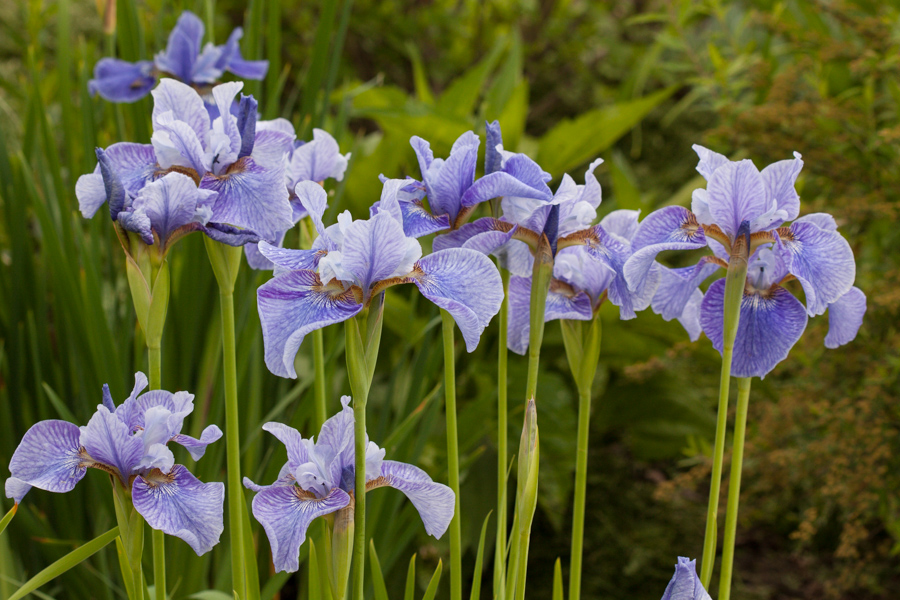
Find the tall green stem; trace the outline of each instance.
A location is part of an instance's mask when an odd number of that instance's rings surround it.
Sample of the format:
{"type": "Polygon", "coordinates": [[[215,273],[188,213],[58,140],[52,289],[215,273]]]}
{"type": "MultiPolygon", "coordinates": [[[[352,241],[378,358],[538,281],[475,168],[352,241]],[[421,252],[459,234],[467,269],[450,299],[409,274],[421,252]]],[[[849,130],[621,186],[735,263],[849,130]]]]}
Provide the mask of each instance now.
{"type": "Polygon", "coordinates": [[[726,519],[721,571],[720,570],[719,600],[729,600],[731,588],[737,520],[739,504],[744,444],[748,411],[751,382],[751,378],[738,378],[738,394],[732,457],[726,513],[726,519]]]}
{"type": "Polygon", "coordinates": [[[241,484],[239,417],[237,393],[237,376],[233,292],[220,289],[220,294],[223,338],[223,365],[225,384],[227,472],[228,487],[229,528],[231,539],[231,558],[233,589],[243,598],[247,597],[246,585],[244,540],[242,518],[242,504],[244,500],[241,484]]]}
{"type": "Polygon", "coordinates": [[[317,428],[320,428],[327,418],[327,408],[325,378],[325,367],[324,346],[323,329],[318,329],[312,332],[313,343],[314,381],[314,392],[317,428]]]}
{"type": "Polygon", "coordinates": [[[716,543],[718,534],[717,519],[727,421],[732,358],[744,289],[746,282],[747,260],[741,251],[732,255],[726,278],[724,302],[722,363],[712,473],[702,560],[701,581],[707,589],[713,573],[716,543]]]}
{"type": "Polygon", "coordinates": [[[455,495],[455,511],[449,527],[450,535],[450,584],[452,600],[460,600],[462,596],[461,583],[461,523],[459,477],[459,458],[456,403],[455,368],[454,333],[455,322],[448,312],[441,308],[444,358],[444,380],[449,484],[455,495]]]}
{"type": "Polygon", "coordinates": [[[546,301],[552,277],[553,267],[553,259],[547,238],[544,236],[538,249],[535,253],[530,298],[529,320],[530,320],[527,379],[526,390],[526,401],[535,398],[538,378],[540,353],[543,338],[546,301]]]}
{"type": "MultiPolygon", "coordinates": [[[[152,544],[155,600],[166,600],[166,572],[165,549],[165,534],[160,530],[152,529],[151,536],[152,544]]],[[[149,385],[151,390],[161,389],[161,348],[157,345],[148,347],[149,371],[149,385]]]]}
{"type": "Polygon", "coordinates": [[[498,323],[499,328],[498,373],[498,452],[497,475],[497,529],[495,551],[494,589],[497,600],[505,600],[505,571],[504,567],[507,535],[507,515],[508,431],[508,410],[507,365],[508,361],[507,332],[509,303],[508,305],[509,272],[501,267],[500,270],[504,293],[504,298],[500,309],[498,323]]]}
{"type": "Polygon", "coordinates": [[[365,345],[361,336],[359,324],[356,317],[352,317],[345,322],[345,353],[352,396],[355,425],[354,429],[355,471],[354,498],[355,502],[354,515],[354,572],[353,597],[357,600],[364,600],[365,544],[366,476],[365,472],[366,434],[366,407],[370,381],[368,373],[369,369],[366,358],[365,345]]]}

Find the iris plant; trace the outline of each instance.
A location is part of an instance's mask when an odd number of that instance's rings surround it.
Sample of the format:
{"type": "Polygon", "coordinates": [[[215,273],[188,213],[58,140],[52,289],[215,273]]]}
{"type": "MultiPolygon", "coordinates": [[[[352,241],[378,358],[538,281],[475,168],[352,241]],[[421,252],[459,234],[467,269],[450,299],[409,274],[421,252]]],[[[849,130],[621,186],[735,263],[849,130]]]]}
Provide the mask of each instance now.
{"type": "Polygon", "coordinates": [[[18,504],[32,487],[59,493],[71,491],[85,475],[87,468],[96,468],[109,474],[113,484],[120,534],[126,547],[129,566],[122,565],[128,590],[143,589],[140,571],[143,519],[154,529],[182,539],[200,556],[217,544],[224,528],[223,519],[224,487],[222,483],[202,483],[183,465],[177,464],[168,443],[174,442],[186,448],[194,460],[200,460],[209,444],[219,439],[223,433],[214,425],[209,425],[198,440],[181,433],[184,420],[193,410],[193,395],[186,392],[151,391],[141,394],[148,382],[146,376],[140,372],[135,375],[135,385],[129,397],[119,406],[115,405],[108,388],[104,384],[102,401],[86,426],[79,427],[66,421],[52,420],[38,422],[28,430],[13,455],[9,466],[11,473],[5,484],[6,495],[18,504]],[[138,516],[127,517],[133,507],[138,516]]]}
{"type": "Polygon", "coordinates": [[[696,560],[691,560],[685,557],[679,557],[675,569],[675,573],[666,588],[661,600],[711,600],[710,596],[704,587],[696,572],[696,560]]]}
{"type": "Polygon", "coordinates": [[[734,161],[700,146],[694,147],[700,159],[697,169],[708,181],[707,188],[694,191],[692,210],[670,206],[647,217],[638,230],[653,242],[630,258],[624,269],[629,286],[637,287],[651,274],[654,257],[663,250],[686,249],[686,232],[703,230],[712,253],[692,267],[665,270],[652,306],[667,319],[692,311],[700,297],[700,325],[723,358],[713,471],[702,567],[702,582],[708,585],[712,572],[730,376],[740,377],[720,588],[720,598],[729,599],[744,439],[751,377],[765,377],[787,354],[805,330],[808,317],[829,312],[830,329],[826,341],[827,347],[836,347],[854,340],[866,308],[865,294],[854,286],[855,263],[851,247],[838,232],[834,217],[820,212],[799,218],[800,202],[794,185],[804,163],[799,154],[758,171],[750,160],[734,161]],[[727,269],[727,278],[715,281],[703,296],[696,288],[720,267],[727,269]],[[805,295],[805,306],[783,286],[796,279],[805,295]]]}
{"type": "MultiPolygon", "coordinates": [[[[311,523],[315,518],[334,514],[334,539],[347,534],[339,528],[352,527],[356,473],[354,458],[354,412],[349,406],[351,398],[345,395],[341,400],[343,409],[325,422],[318,437],[304,439],[298,431],[284,424],[269,422],[262,427],[274,435],[287,447],[288,461],[282,468],[278,478],[272,485],[260,486],[245,478],[244,485],[257,492],[252,502],[253,514],[263,526],[269,539],[276,571],[296,571],[299,566],[298,553],[311,523]]],[[[412,465],[383,459],[386,451],[365,437],[365,487],[367,491],[387,486],[400,490],[408,497],[419,512],[428,534],[440,538],[446,530],[453,515],[455,494],[445,485],[433,482],[425,472],[412,465]]],[[[346,574],[337,579],[339,599],[346,588],[346,574]]],[[[335,543],[335,553],[341,544],[335,543]]]]}
{"type": "MultiPolygon", "coordinates": [[[[216,46],[209,42],[201,48],[205,28],[201,18],[186,10],[179,18],[175,27],[170,33],[166,49],[155,56],[153,61],[140,61],[133,63],[114,58],[102,58],[94,67],[94,78],[89,81],[89,91],[113,102],[134,102],[146,96],[161,77],[174,78],[204,94],[228,71],[243,79],[260,80],[264,78],[268,69],[268,60],[250,61],[243,59],[239,45],[244,30],[239,27],[233,30],[225,44],[216,46]]],[[[223,107],[217,103],[208,103],[212,117],[219,116],[223,107]]],[[[225,106],[226,112],[232,108],[230,104],[225,106]]]]}

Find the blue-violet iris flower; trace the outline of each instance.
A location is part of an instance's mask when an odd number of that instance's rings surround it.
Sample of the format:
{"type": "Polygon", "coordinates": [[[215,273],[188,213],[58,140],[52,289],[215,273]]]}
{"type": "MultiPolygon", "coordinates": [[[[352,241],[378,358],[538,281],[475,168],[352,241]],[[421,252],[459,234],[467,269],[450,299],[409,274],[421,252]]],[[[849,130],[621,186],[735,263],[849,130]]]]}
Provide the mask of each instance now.
{"type": "MultiPolygon", "coordinates": [[[[428,142],[414,135],[410,142],[416,154],[423,179],[421,182],[411,179],[407,180],[398,198],[407,235],[415,237],[449,229],[454,230],[462,226],[480,203],[504,196],[514,196],[545,201],[552,195],[546,183],[550,178],[527,155],[510,153],[510,158],[501,165],[498,160],[493,170],[486,170],[483,177],[476,179],[475,175],[480,139],[473,131],[461,135],[454,143],[447,159],[435,158],[428,142]],[[431,211],[425,209],[422,198],[426,195],[431,211]]],[[[492,138],[492,132],[488,129],[487,142],[487,154],[492,157],[498,142],[492,138]]]]}
{"type": "MultiPolygon", "coordinates": [[[[263,429],[273,434],[286,446],[288,459],[275,482],[268,486],[260,486],[244,477],[245,486],[257,492],[252,502],[252,510],[255,517],[263,526],[269,539],[276,571],[296,571],[299,566],[298,555],[311,522],[316,518],[340,511],[352,512],[354,504],[355,469],[354,454],[354,413],[349,406],[350,396],[341,398],[343,409],[324,423],[317,439],[304,439],[298,431],[282,423],[271,422],[263,425],[263,429]]],[[[413,465],[384,459],[385,451],[366,437],[366,492],[381,487],[388,486],[403,491],[418,511],[428,534],[440,538],[446,530],[454,513],[454,493],[448,486],[434,482],[424,471],[413,465]]]]}
{"type": "Polygon", "coordinates": [[[675,573],[666,588],[661,600],[711,600],[711,597],[703,586],[696,572],[696,560],[691,560],[685,557],[679,557],[675,569],[675,573]]]}
{"type": "Polygon", "coordinates": [[[174,463],[174,456],[167,444],[174,441],[186,448],[194,460],[200,460],[209,444],[219,439],[223,433],[214,425],[207,426],[198,440],[181,433],[183,421],[193,411],[193,395],[186,392],[151,391],[139,394],[147,385],[147,378],[140,372],[135,375],[135,385],[129,397],[118,407],[114,404],[107,385],[103,386],[103,400],[86,426],[80,427],[62,420],[46,420],[37,423],[28,430],[13,455],[9,467],[12,475],[5,483],[6,495],[18,504],[32,487],[59,493],[71,491],[84,476],[88,467],[104,470],[130,490],[134,507],[153,528],[183,539],[201,556],[217,544],[224,527],[223,517],[224,485],[220,483],[201,483],[185,466],[174,463]]]}
{"type": "MultiPolygon", "coordinates": [[[[268,69],[268,60],[249,61],[243,59],[238,43],[244,33],[240,27],[233,30],[225,44],[216,46],[210,43],[200,49],[205,29],[202,20],[189,11],[185,11],[179,18],[175,27],[170,33],[166,50],[158,53],[152,61],[140,61],[133,63],[113,58],[102,58],[94,67],[94,78],[89,81],[88,86],[91,95],[97,94],[111,102],[134,102],[146,96],[161,77],[173,78],[192,86],[199,91],[205,93],[228,71],[244,79],[260,80],[264,78],[268,69]]],[[[211,102],[208,106],[213,118],[220,115],[221,106],[211,102]]]]}
{"type": "MultiPolygon", "coordinates": [[[[292,211],[285,185],[286,156],[292,147],[293,137],[281,121],[257,122],[256,100],[242,95],[238,117],[225,110],[222,117],[211,120],[197,91],[173,79],[164,79],[152,93],[154,97],[152,144],[117,143],[104,150],[97,149],[98,165],[93,173],[81,176],[75,187],[82,215],[90,219],[104,203],[109,203],[110,217],[126,230],[138,233],[146,244],[159,243],[162,252],[184,233],[199,229],[217,241],[233,245],[241,245],[261,239],[275,240],[279,234],[292,226],[292,211]]],[[[211,93],[221,108],[230,104],[243,85],[240,81],[216,86],[211,93]]]]}
{"type": "MultiPolygon", "coordinates": [[[[292,210],[292,221],[294,226],[309,215],[294,191],[298,183],[305,181],[312,181],[321,184],[329,178],[339,182],[343,179],[351,154],[341,154],[337,141],[326,131],[316,128],[313,132],[313,140],[309,142],[298,140],[294,141],[287,157],[286,181],[292,210]]],[[[262,270],[273,270],[274,264],[261,254],[256,243],[248,243],[244,247],[248,262],[251,268],[262,270]]],[[[292,140],[295,136],[294,130],[291,124],[283,119],[277,119],[271,123],[281,122],[285,132],[289,132],[292,140]]],[[[287,230],[276,238],[274,245],[282,246],[287,230]]]]}
{"type": "Polygon", "coordinates": [[[275,375],[295,378],[294,358],[305,335],[314,330],[349,319],[368,306],[372,299],[392,285],[414,283],[424,296],[451,314],[460,328],[469,351],[474,350],[485,327],[499,310],[503,297],[502,284],[499,273],[490,259],[477,251],[457,248],[435,252],[423,257],[420,243],[404,233],[401,209],[396,199],[396,188],[406,183],[402,180],[389,180],[385,184],[378,212],[366,220],[353,220],[348,210],[338,216],[338,223],[325,228],[321,218],[328,198],[321,186],[312,182],[300,182],[294,190],[313,221],[318,234],[310,250],[281,249],[267,243],[259,243],[260,251],[276,265],[274,278],[258,288],[258,306],[264,338],[266,365],[275,375]]]}
{"type": "MultiPolygon", "coordinates": [[[[660,283],[651,306],[668,321],[692,309],[700,295],[699,285],[719,268],[726,268],[735,253],[748,260],[748,272],[735,345],[732,375],[740,377],[763,377],[785,358],[806,327],[807,317],[829,312],[830,329],[825,344],[832,349],[855,339],[867,306],[864,293],[854,286],[855,263],[851,247],[838,232],[833,216],[819,212],[799,218],[800,202],[794,184],[804,163],[799,155],[771,164],[760,172],[750,160],[734,161],[700,146],[693,146],[700,158],[697,170],[709,181],[706,189],[695,190],[691,210],[676,205],[656,211],[643,220],[636,234],[644,242],[624,267],[628,285],[638,287],[652,270],[661,269],[660,283]],[[653,262],[660,251],[697,248],[686,239],[691,231],[702,231],[713,254],[702,257],[695,266],[673,269],[661,268],[653,262]],[[806,297],[806,307],[781,285],[796,278],[806,297]]],[[[702,329],[721,353],[723,343],[723,311],[725,280],[715,281],[702,299],[700,318],[702,329]]]]}

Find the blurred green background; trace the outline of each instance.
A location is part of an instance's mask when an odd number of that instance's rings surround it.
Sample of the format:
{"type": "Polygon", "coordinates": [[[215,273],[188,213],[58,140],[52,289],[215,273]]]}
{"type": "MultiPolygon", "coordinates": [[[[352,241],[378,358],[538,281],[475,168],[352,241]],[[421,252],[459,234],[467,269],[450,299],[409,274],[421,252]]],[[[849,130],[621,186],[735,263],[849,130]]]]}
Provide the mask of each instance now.
{"type": "MultiPolygon", "coordinates": [[[[827,316],[813,320],[791,356],[753,389],[739,524],[735,597],[753,599],[896,598],[900,590],[900,267],[898,214],[900,119],[900,7],[897,2],[729,1],[421,1],[375,0],[170,2],[118,0],[116,32],[103,31],[103,0],[4,0],[0,7],[0,462],[4,468],[23,433],[38,419],[61,418],[83,425],[99,400],[103,382],[122,400],[146,360],[125,280],[123,254],[107,219],[82,220],[74,194],[75,179],[94,168],[93,148],[119,141],[149,142],[150,99],[118,107],[86,94],[94,62],[111,53],[129,60],[153,57],[183,9],[214,16],[216,44],[242,23],[244,56],[272,61],[266,81],[249,83],[266,117],[288,117],[307,140],[313,127],[326,127],[354,157],[343,183],[331,187],[330,218],[345,208],[362,217],[381,192],[377,175],[418,175],[408,137],[420,134],[443,156],[460,133],[500,118],[507,148],[528,153],[558,180],[567,171],[579,182],[589,161],[602,155],[603,214],[617,208],[653,209],[669,203],[689,203],[691,190],[703,185],[690,144],[701,143],[732,157],[751,157],[760,167],[800,151],[806,163],[798,184],[804,212],[831,211],[858,257],[857,285],[869,296],[869,311],[857,340],[840,350],[824,350],[827,316]]],[[[633,321],[620,323],[613,307],[605,306],[602,362],[595,383],[585,548],[584,597],[620,599],[661,597],[677,555],[699,556],[702,543],[719,361],[705,337],[691,345],[680,327],[646,311],[633,321]]],[[[413,462],[446,481],[438,310],[407,290],[391,291],[387,299],[385,335],[369,408],[370,434],[395,459],[413,462]]],[[[163,350],[163,388],[196,393],[192,432],[223,420],[218,303],[202,240],[190,235],[170,254],[173,287],[163,350]]],[[[568,561],[576,399],[565,362],[558,325],[551,323],[545,339],[538,405],[542,444],[540,503],[532,537],[529,596],[550,597],[552,561],[568,561]]],[[[266,420],[288,421],[307,435],[312,417],[310,348],[302,348],[298,381],[278,379],[265,370],[254,290],[270,276],[244,268],[236,292],[244,473],[257,481],[272,481],[285,457],[257,427],[266,420]]],[[[0,598],[53,560],[115,524],[106,478],[93,472],[68,496],[33,491],[0,542],[0,598]]],[[[470,579],[480,525],[495,504],[497,329],[492,325],[473,354],[458,356],[466,582],[470,579]]],[[[448,543],[426,537],[410,504],[394,492],[372,493],[369,524],[389,586],[401,582],[411,555],[417,553],[421,590],[448,543]]],[[[179,540],[169,539],[170,583],[179,598],[210,588],[225,590],[230,580],[226,545],[199,559],[179,540]]],[[[109,548],[41,590],[59,598],[124,598],[114,550],[109,548]]],[[[265,598],[304,596],[307,574],[270,576],[268,543],[258,527],[254,532],[265,598]]],[[[325,333],[331,410],[349,387],[344,374],[341,330],[325,333]]],[[[510,356],[510,443],[517,448],[526,362],[510,356]]],[[[203,480],[224,480],[223,442],[191,469],[203,480]]],[[[688,261],[689,256],[662,256],[663,261],[688,261]]]]}

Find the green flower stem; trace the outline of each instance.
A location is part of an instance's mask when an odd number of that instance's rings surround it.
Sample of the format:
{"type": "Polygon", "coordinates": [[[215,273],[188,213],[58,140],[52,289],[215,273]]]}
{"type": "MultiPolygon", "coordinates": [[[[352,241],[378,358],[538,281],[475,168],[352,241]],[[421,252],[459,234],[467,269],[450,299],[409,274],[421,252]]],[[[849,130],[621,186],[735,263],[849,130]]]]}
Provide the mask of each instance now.
{"type": "Polygon", "coordinates": [[[726,281],[724,301],[722,365],[712,472],[706,527],[702,558],[701,581],[707,589],[712,576],[718,531],[717,520],[727,422],[732,358],[747,272],[747,259],[739,255],[733,255],[730,261],[726,281]]]}
{"type": "Polygon", "coordinates": [[[327,418],[327,409],[325,377],[324,337],[322,329],[317,329],[312,332],[313,344],[314,380],[314,393],[316,413],[316,422],[317,428],[320,428],[327,418]]]}
{"type": "Polygon", "coordinates": [[[120,566],[129,600],[143,600],[145,588],[141,561],[143,552],[145,523],[142,517],[134,508],[131,498],[130,489],[126,489],[116,475],[110,476],[113,489],[115,513],[118,525],[119,535],[117,546],[119,553],[120,566]]]}
{"type": "Polygon", "coordinates": [[[455,506],[454,515],[449,527],[450,537],[450,576],[451,600],[460,600],[462,596],[461,581],[461,514],[459,482],[459,456],[457,422],[455,372],[454,333],[455,321],[447,311],[441,308],[444,358],[444,381],[449,484],[455,496],[455,506]]]}
{"type": "Polygon", "coordinates": [[[357,317],[352,317],[345,322],[345,353],[352,396],[355,423],[354,434],[355,460],[354,509],[354,574],[353,597],[357,600],[364,600],[365,558],[365,512],[366,508],[365,499],[366,476],[365,472],[366,434],[366,405],[370,383],[364,343],[361,336],[357,317]]]}
{"type": "Polygon", "coordinates": [[[530,308],[529,317],[530,321],[527,382],[526,387],[526,401],[535,398],[539,369],[539,360],[544,331],[544,322],[546,302],[553,271],[553,259],[547,239],[545,235],[538,249],[535,253],[530,300],[530,308]]]}
{"type": "MultiPolygon", "coordinates": [[[[154,587],[156,600],[166,600],[166,579],[165,542],[165,535],[161,530],[152,529],[151,534],[153,557],[154,587]]],[[[149,385],[151,390],[161,389],[161,348],[157,345],[148,347],[149,371],[149,385]]]]}
{"type": "Polygon", "coordinates": [[[722,563],[720,573],[719,600],[729,600],[731,588],[735,542],[742,470],[743,454],[751,384],[751,378],[738,378],[738,393],[733,448],[727,504],[722,563]]]}
{"type": "Polygon", "coordinates": [[[507,368],[508,360],[507,333],[509,305],[508,300],[508,292],[510,275],[507,270],[500,268],[504,297],[499,314],[498,324],[499,328],[498,337],[499,341],[498,362],[498,420],[497,509],[497,529],[495,551],[494,589],[497,600],[505,600],[505,558],[507,535],[507,514],[508,432],[508,407],[507,368]]]}
{"type": "Polygon", "coordinates": [[[591,400],[591,389],[598,365],[602,329],[600,317],[596,313],[590,322],[567,320],[560,321],[567,357],[579,394],[579,401],[576,452],[576,462],[569,585],[569,600],[579,600],[582,570],[587,468],[588,458],[591,400]]]}
{"type": "Polygon", "coordinates": [[[237,376],[233,292],[220,287],[221,314],[223,337],[223,365],[225,384],[226,418],[226,437],[229,525],[231,540],[231,559],[233,588],[243,598],[247,598],[246,583],[246,575],[244,570],[245,556],[241,505],[244,501],[241,480],[239,417],[237,394],[237,376]]]}

